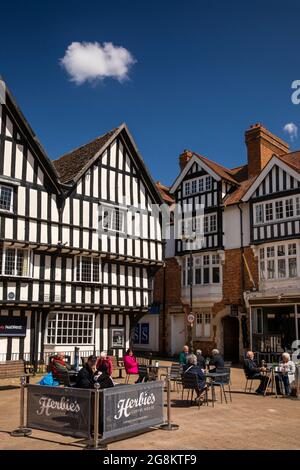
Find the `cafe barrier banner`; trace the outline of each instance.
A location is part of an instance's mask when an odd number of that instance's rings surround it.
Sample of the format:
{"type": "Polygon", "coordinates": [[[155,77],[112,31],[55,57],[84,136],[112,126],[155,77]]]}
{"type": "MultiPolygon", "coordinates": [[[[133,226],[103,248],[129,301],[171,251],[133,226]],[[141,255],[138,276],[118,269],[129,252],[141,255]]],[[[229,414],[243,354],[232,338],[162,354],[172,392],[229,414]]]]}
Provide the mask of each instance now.
{"type": "Polygon", "coordinates": [[[102,421],[103,425],[102,432],[102,440],[117,437],[137,431],[145,430],[152,426],[158,425],[163,423],[163,410],[164,406],[163,393],[163,382],[159,381],[130,385],[124,385],[106,389],[101,391],[103,395],[102,406],[102,421]]]}
{"type": "Polygon", "coordinates": [[[69,388],[51,387],[35,385],[28,385],[27,406],[27,426],[30,428],[43,430],[78,437],[90,437],[92,402],[91,397],[93,393],[89,390],[82,390],[74,388],[69,388]]]}

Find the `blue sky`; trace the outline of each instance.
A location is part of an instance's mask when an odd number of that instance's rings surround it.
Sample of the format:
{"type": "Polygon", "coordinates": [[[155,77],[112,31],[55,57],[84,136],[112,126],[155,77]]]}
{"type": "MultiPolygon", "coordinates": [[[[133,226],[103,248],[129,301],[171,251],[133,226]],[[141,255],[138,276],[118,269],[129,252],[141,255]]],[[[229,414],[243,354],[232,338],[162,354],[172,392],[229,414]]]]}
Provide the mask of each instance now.
{"type": "MultiPolygon", "coordinates": [[[[15,1],[1,6],[0,47],[0,73],[6,80],[19,105],[51,158],[56,158],[67,151],[96,137],[125,121],[131,131],[141,153],[155,180],[170,184],[178,174],[178,156],[183,149],[189,148],[229,167],[234,167],[246,161],[244,131],[253,123],[260,122],[282,138],[289,139],[283,130],[284,124],[292,122],[300,128],[300,107],[291,103],[291,82],[300,78],[299,29],[300,5],[298,1],[198,1],[95,1],[63,1],[15,1]],[[111,42],[126,49],[136,61],[129,69],[127,80],[119,81],[113,78],[76,85],[59,62],[70,45],[74,42],[111,42]]],[[[299,139],[290,144],[293,149],[300,148],[299,139]]]]}

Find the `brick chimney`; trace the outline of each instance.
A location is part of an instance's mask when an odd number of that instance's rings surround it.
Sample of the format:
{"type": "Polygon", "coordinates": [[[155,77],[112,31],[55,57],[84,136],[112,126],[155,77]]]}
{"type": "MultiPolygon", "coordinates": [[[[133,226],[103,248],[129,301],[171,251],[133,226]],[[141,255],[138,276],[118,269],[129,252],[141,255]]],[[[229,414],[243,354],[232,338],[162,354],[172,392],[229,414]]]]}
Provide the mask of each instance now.
{"type": "Polygon", "coordinates": [[[179,157],[179,163],[181,170],[182,171],[190,159],[192,158],[193,154],[192,152],[188,150],[184,150],[182,154],[179,157]]]}
{"type": "Polygon", "coordinates": [[[248,164],[248,177],[257,175],[265,166],[274,154],[279,155],[285,154],[289,152],[289,144],[270,132],[264,127],[259,122],[250,127],[245,133],[245,142],[247,146],[248,164]]]}

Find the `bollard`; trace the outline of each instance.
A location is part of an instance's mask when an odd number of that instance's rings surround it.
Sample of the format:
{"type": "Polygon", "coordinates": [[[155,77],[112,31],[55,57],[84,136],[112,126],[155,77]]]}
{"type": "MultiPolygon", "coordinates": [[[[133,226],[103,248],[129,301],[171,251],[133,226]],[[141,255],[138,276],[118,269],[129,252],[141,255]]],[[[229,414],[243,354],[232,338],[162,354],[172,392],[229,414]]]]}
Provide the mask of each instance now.
{"type": "Polygon", "coordinates": [[[25,427],[25,383],[26,381],[24,376],[22,376],[21,379],[20,400],[20,426],[15,430],[10,433],[11,436],[16,437],[24,437],[28,436],[32,434],[32,430],[28,428],[25,427]]]}
{"type": "Polygon", "coordinates": [[[105,450],[107,449],[107,445],[100,443],[99,442],[99,423],[100,401],[100,385],[97,381],[94,385],[95,391],[94,413],[94,432],[93,443],[88,445],[86,448],[88,450],[105,450]]]}
{"type": "Polygon", "coordinates": [[[169,372],[166,379],[167,381],[167,422],[159,426],[160,429],[169,431],[176,430],[179,428],[179,425],[175,424],[171,422],[171,382],[169,372]]]}

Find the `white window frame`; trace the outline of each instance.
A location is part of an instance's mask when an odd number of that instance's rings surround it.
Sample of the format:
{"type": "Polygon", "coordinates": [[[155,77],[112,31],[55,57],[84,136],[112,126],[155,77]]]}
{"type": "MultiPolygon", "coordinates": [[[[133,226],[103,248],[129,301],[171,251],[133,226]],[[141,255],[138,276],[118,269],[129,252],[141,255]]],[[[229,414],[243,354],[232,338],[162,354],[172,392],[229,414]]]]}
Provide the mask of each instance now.
{"type": "Polygon", "coordinates": [[[93,313],[79,312],[52,312],[48,315],[45,336],[45,344],[48,344],[60,346],[94,346],[95,316],[93,313]],[[88,330],[87,336],[79,333],[80,329],[82,332],[86,329],[88,330]],[[71,342],[67,341],[69,337],[73,338],[71,342]],[[64,322],[67,322],[67,326],[64,328],[64,322]],[[88,324],[87,328],[83,328],[87,322],[88,324]],[[63,330],[67,330],[67,334],[64,334],[63,330]],[[61,330],[61,334],[57,335],[59,330],[61,330]],[[67,338],[64,343],[63,338],[67,338]],[[82,340],[86,338],[86,343],[82,340]],[[60,321],[63,324],[59,324],[60,321]],[[73,327],[70,327],[71,323],[73,327]],[[81,323],[81,329],[79,327],[81,323]],[[51,333],[49,330],[51,327],[51,333]]]}
{"type": "Polygon", "coordinates": [[[273,281],[292,280],[300,278],[300,245],[298,241],[287,240],[289,241],[281,241],[276,243],[265,245],[259,249],[259,271],[260,281],[266,281],[268,282],[273,281]],[[296,260],[296,276],[290,276],[290,260],[296,260]],[[282,270],[279,266],[281,264],[285,264],[285,276],[279,275],[282,270]],[[269,269],[273,264],[274,276],[269,278],[269,269]],[[296,249],[296,253],[289,254],[291,248],[295,245],[296,249]],[[281,255],[279,248],[284,246],[284,254],[281,255]]]}
{"type": "Polygon", "coordinates": [[[272,200],[267,200],[263,202],[258,202],[253,205],[253,211],[254,225],[261,225],[292,220],[296,219],[300,217],[300,196],[295,195],[292,195],[272,200]],[[276,208],[280,205],[282,208],[282,217],[277,217],[277,212],[276,208]],[[288,203],[289,201],[292,201],[292,214],[291,216],[288,203]],[[268,218],[271,211],[272,213],[272,218],[268,218]],[[261,218],[257,218],[260,210],[261,218]],[[272,208],[270,212],[270,206],[272,208]]]}
{"type": "MultiPolygon", "coordinates": [[[[215,286],[219,286],[222,282],[222,268],[221,259],[218,253],[213,253],[209,252],[198,255],[193,256],[193,263],[192,278],[193,286],[206,286],[210,285],[215,286]],[[214,269],[218,268],[219,272],[219,282],[213,282],[214,269]],[[196,284],[196,271],[200,269],[200,276],[201,282],[196,284]],[[207,269],[209,274],[208,282],[204,283],[204,273],[207,269]]],[[[185,287],[189,286],[189,273],[190,271],[189,266],[190,260],[189,255],[183,259],[182,274],[182,286],[185,287]]]]}
{"type": "Polygon", "coordinates": [[[76,282],[91,283],[97,283],[95,284],[101,283],[101,257],[91,256],[78,255],[77,257],[76,255],[75,269],[75,273],[74,278],[76,282]],[[91,260],[91,280],[82,280],[83,277],[82,272],[82,258],[85,258],[91,260]],[[94,260],[97,260],[99,264],[98,280],[94,280],[94,260]],[[79,280],[78,277],[78,271],[79,273],[79,280]]]}
{"type": "MultiPolygon", "coordinates": [[[[10,277],[25,278],[32,277],[32,273],[31,254],[30,250],[26,249],[11,247],[4,246],[0,251],[1,260],[0,261],[0,275],[10,277]],[[24,253],[24,260],[27,264],[26,272],[21,275],[17,274],[17,262],[18,258],[17,256],[18,252],[24,253]],[[12,274],[6,274],[5,269],[6,261],[9,251],[14,251],[14,266],[12,274]]],[[[24,263],[22,269],[24,271],[24,263]]]]}
{"type": "Polygon", "coordinates": [[[13,199],[14,195],[13,188],[10,186],[0,183],[0,194],[3,188],[10,190],[11,196],[10,201],[10,205],[9,209],[3,208],[0,207],[0,211],[9,213],[13,212],[13,199]]]}
{"type": "Polygon", "coordinates": [[[195,330],[194,329],[195,338],[211,338],[212,334],[212,315],[211,310],[208,306],[207,308],[203,307],[200,311],[196,313],[195,330]]]}
{"type": "Polygon", "coordinates": [[[204,227],[203,225],[204,234],[216,233],[218,230],[218,226],[217,213],[211,213],[213,214],[208,214],[204,215],[204,227]],[[212,220],[215,220],[215,223],[212,223],[212,220]]]}
{"type": "Polygon", "coordinates": [[[213,177],[209,175],[205,175],[197,178],[190,179],[184,182],[184,195],[187,196],[193,195],[197,193],[202,193],[210,191],[214,190],[213,189],[213,177]]]}
{"type": "Polygon", "coordinates": [[[102,224],[102,229],[111,232],[121,233],[125,233],[125,218],[126,214],[125,210],[122,209],[118,207],[104,206],[103,205],[101,214],[102,224]],[[114,223],[121,214],[121,219],[120,228],[115,228],[114,223]],[[106,215],[105,217],[105,212],[109,212],[109,217],[108,219],[106,215]],[[105,223],[105,221],[109,223],[108,226],[105,223]]]}

